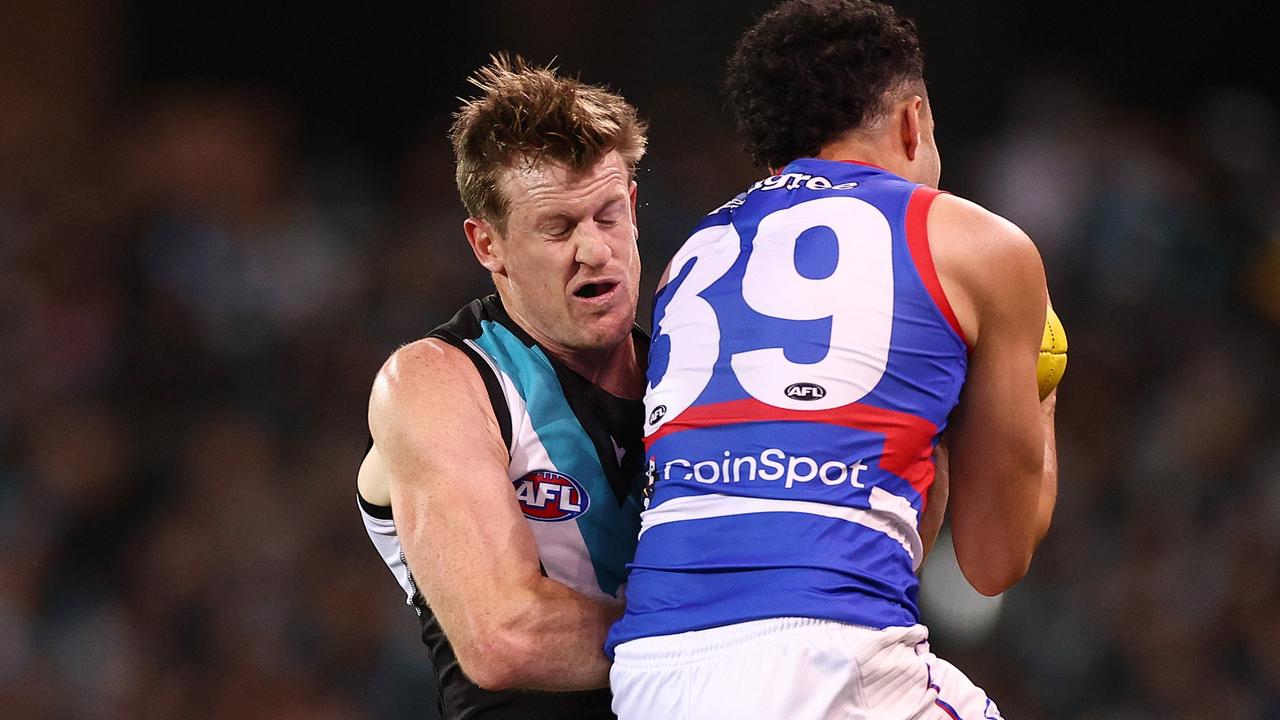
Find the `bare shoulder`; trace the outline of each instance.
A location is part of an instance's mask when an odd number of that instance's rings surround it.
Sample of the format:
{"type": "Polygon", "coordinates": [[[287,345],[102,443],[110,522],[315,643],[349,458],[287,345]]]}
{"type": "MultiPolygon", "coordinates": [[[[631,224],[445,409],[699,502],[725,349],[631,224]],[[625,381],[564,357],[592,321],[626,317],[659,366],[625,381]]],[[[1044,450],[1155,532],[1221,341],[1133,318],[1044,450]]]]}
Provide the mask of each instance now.
{"type": "Polygon", "coordinates": [[[430,432],[437,436],[442,432],[455,438],[466,432],[477,434],[477,425],[493,427],[498,437],[496,421],[481,377],[469,358],[460,350],[439,339],[427,338],[401,347],[388,358],[375,379],[369,404],[369,424],[375,443],[385,454],[394,450],[406,436],[430,432]]]}
{"type": "Polygon", "coordinates": [[[933,203],[928,221],[931,250],[936,263],[954,265],[959,269],[980,268],[989,273],[994,263],[1016,263],[1017,269],[1032,265],[1040,266],[1039,253],[1027,234],[1011,221],[973,202],[948,194],[940,194],[933,203]]]}
{"type": "Polygon", "coordinates": [[[1037,249],[1029,236],[1015,224],[973,202],[948,194],[937,196],[930,210],[928,221],[929,246],[940,281],[971,343],[977,342],[983,323],[1005,313],[1042,304],[1046,293],[1044,269],[1037,249]]]}
{"type": "Polygon", "coordinates": [[[381,368],[375,380],[371,396],[371,408],[390,409],[405,403],[469,391],[484,384],[474,366],[464,353],[446,342],[435,338],[426,338],[403,346],[390,355],[381,368]]]}
{"type": "Polygon", "coordinates": [[[456,380],[469,375],[475,375],[474,367],[461,350],[438,338],[428,337],[402,346],[390,355],[383,365],[378,375],[378,382],[385,382],[394,386],[429,381],[442,375],[441,380],[456,380]]]}

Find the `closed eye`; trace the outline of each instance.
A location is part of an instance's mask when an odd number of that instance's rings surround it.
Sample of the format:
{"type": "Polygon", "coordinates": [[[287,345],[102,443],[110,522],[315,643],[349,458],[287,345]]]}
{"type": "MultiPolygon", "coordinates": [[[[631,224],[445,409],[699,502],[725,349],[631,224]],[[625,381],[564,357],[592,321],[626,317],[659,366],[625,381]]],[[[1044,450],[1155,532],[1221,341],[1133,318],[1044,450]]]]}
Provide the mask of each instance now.
{"type": "Polygon", "coordinates": [[[572,233],[575,225],[568,223],[561,223],[544,228],[543,232],[549,237],[557,239],[563,239],[572,233]]]}
{"type": "Polygon", "coordinates": [[[619,199],[615,199],[604,206],[596,216],[596,222],[607,227],[612,227],[616,225],[620,222],[625,205],[625,201],[619,199]]]}

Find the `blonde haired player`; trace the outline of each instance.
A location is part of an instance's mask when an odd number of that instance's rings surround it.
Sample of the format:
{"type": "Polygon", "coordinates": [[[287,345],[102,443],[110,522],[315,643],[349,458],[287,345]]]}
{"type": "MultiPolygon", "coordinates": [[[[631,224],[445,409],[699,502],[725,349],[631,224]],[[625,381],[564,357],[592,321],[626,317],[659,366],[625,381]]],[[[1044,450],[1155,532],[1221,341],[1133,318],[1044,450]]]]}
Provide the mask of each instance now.
{"type": "Polygon", "coordinates": [[[481,94],[463,105],[452,130],[459,191],[469,216],[462,227],[476,260],[490,273],[498,293],[472,302],[449,321],[390,356],[375,381],[368,409],[372,446],[359,475],[359,504],[370,537],[417,611],[439,684],[443,719],[600,720],[611,718],[603,640],[610,623],[621,613],[620,588],[635,545],[642,486],[640,430],[646,338],[634,326],[639,281],[634,170],[646,147],[645,126],[623,97],[544,68],[500,57],[472,78],[481,94]]]}

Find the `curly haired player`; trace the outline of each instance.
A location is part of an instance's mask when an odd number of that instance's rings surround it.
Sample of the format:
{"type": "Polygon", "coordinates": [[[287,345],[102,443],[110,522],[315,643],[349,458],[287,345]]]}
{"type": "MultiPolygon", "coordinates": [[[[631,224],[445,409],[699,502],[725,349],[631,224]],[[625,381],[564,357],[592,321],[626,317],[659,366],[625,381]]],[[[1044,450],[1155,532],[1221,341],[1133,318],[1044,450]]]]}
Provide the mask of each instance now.
{"type": "Polygon", "coordinates": [[[918,568],[938,530],[948,490],[947,472],[935,472],[935,447],[944,436],[949,450],[949,506],[956,557],[968,581],[983,594],[999,594],[1021,578],[1049,524],[1057,487],[1053,427],[1054,394],[1041,403],[1036,366],[1048,309],[1044,270],[1034,245],[1015,225],[968,201],[937,191],[940,164],[915,27],[888,6],[865,0],[788,0],[763,17],[742,38],[728,66],[728,97],[753,158],[774,172],[707,216],[672,260],[656,297],[644,433],[652,493],[629,578],[626,613],[609,633],[615,713],[626,719],[998,718],[996,705],[958,669],[931,654],[916,604],[918,568]]]}

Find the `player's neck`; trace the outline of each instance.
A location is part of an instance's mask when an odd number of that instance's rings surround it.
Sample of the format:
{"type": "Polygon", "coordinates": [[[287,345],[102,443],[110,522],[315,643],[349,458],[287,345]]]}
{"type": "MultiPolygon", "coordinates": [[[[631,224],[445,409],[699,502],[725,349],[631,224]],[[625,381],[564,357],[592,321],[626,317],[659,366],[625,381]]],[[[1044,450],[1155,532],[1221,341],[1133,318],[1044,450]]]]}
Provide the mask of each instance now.
{"type": "Polygon", "coordinates": [[[645,386],[644,368],[638,357],[633,335],[629,334],[623,342],[611,349],[605,350],[575,350],[558,348],[551,351],[560,362],[593,384],[615,396],[630,399],[639,399],[643,397],[645,386]]]}
{"type": "Polygon", "coordinates": [[[816,157],[819,159],[837,161],[853,161],[876,166],[903,177],[907,177],[909,161],[899,153],[895,152],[878,138],[868,138],[861,136],[847,135],[822,147],[816,157]]]}

